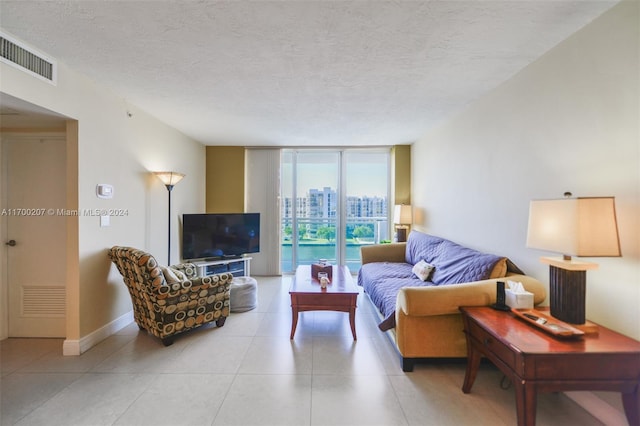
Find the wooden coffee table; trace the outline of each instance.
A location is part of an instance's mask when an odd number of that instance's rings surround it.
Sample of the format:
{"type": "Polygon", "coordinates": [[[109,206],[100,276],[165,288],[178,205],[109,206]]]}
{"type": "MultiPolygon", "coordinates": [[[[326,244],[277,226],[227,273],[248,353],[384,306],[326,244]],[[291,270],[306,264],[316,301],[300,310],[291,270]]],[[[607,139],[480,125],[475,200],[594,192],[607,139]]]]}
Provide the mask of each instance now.
{"type": "Polygon", "coordinates": [[[292,318],[292,325],[290,339],[293,339],[297,325],[299,312],[322,310],[342,312],[348,312],[353,339],[357,341],[355,326],[355,313],[357,305],[358,289],[354,283],[350,272],[347,266],[333,266],[331,283],[323,290],[317,277],[311,277],[311,265],[302,265],[297,268],[295,276],[289,292],[291,296],[292,318]]]}
{"type": "Polygon", "coordinates": [[[565,339],[552,336],[516,317],[513,313],[494,310],[488,307],[461,307],[467,343],[468,363],[462,391],[469,394],[477,374],[481,356],[485,356],[510,379],[515,388],[518,425],[535,425],[537,392],[548,392],[582,390],[616,391],[621,393],[626,417],[631,425],[640,424],[640,342],[600,326],[598,334],[589,334],[579,338],[565,339]]]}

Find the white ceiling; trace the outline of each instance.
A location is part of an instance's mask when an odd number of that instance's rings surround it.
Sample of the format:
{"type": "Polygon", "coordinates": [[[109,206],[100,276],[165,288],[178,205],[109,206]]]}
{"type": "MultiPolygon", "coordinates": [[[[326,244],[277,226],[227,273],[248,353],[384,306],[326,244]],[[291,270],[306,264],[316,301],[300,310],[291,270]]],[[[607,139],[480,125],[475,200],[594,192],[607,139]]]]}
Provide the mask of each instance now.
{"type": "Polygon", "coordinates": [[[412,143],[438,122],[462,109],[468,104],[505,81],[553,47],[614,5],[618,0],[404,1],[195,1],[191,0],[131,1],[24,1],[0,0],[0,28],[108,88],[135,105],[204,144],[302,146],[313,145],[350,146],[412,143]]]}

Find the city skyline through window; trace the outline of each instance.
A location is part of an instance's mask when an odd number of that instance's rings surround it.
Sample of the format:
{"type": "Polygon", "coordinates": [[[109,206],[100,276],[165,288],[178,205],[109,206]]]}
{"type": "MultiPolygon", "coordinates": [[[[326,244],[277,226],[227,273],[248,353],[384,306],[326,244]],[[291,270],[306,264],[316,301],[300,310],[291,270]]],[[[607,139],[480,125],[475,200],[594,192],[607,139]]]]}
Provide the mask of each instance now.
{"type": "Polygon", "coordinates": [[[388,212],[389,150],[370,150],[347,150],[337,151],[287,150],[283,152],[281,180],[282,258],[282,272],[294,272],[296,265],[313,263],[319,259],[327,259],[333,263],[346,264],[353,272],[360,268],[360,245],[373,244],[389,239],[388,212]]]}

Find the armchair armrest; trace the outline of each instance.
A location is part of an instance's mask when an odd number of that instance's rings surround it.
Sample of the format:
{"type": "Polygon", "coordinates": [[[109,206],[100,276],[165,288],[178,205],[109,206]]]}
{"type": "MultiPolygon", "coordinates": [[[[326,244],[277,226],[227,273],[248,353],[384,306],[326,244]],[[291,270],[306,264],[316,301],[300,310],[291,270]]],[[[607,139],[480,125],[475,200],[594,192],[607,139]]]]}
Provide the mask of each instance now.
{"type": "Polygon", "coordinates": [[[185,274],[188,279],[192,279],[198,277],[198,270],[195,264],[191,263],[180,263],[178,264],[170,265],[169,268],[177,270],[185,274]]]}
{"type": "Polygon", "coordinates": [[[496,282],[509,280],[521,282],[526,290],[534,294],[534,303],[538,304],[545,300],[546,291],[542,283],[532,277],[516,274],[506,275],[508,277],[458,284],[423,287],[404,287],[399,290],[396,302],[396,312],[402,311],[405,315],[418,316],[427,316],[442,315],[458,313],[460,306],[487,306],[496,302],[496,282]]]}
{"type": "Polygon", "coordinates": [[[395,243],[361,246],[361,263],[363,264],[375,262],[405,262],[406,243],[395,243]]]}
{"type": "MultiPolygon", "coordinates": [[[[229,273],[221,273],[202,277],[198,277],[192,278],[182,281],[156,287],[152,290],[157,294],[162,295],[175,296],[187,292],[199,292],[205,288],[209,290],[205,291],[210,294],[213,293],[223,293],[228,292],[233,278],[233,275],[229,273]],[[211,290],[215,288],[215,292],[211,290]]],[[[199,298],[205,296],[201,294],[199,298]]]]}

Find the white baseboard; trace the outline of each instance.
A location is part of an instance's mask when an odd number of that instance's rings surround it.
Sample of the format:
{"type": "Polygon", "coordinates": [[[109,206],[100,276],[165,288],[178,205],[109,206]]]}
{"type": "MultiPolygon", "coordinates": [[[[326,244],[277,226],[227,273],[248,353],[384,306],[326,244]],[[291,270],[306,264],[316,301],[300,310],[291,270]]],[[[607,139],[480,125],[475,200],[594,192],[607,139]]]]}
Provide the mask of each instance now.
{"type": "Polygon", "coordinates": [[[63,356],[78,356],[81,354],[80,349],[80,341],[78,340],[65,339],[63,343],[63,356]]]}
{"type": "Polygon", "coordinates": [[[100,328],[78,340],[66,339],[63,344],[63,356],[78,356],[86,351],[95,345],[128,325],[134,320],[133,315],[133,311],[129,311],[129,312],[100,328]]]}
{"type": "Polygon", "coordinates": [[[571,399],[600,421],[606,425],[623,425],[627,424],[627,420],[625,414],[596,395],[594,393],[586,391],[568,391],[570,392],[563,392],[571,399]]]}

